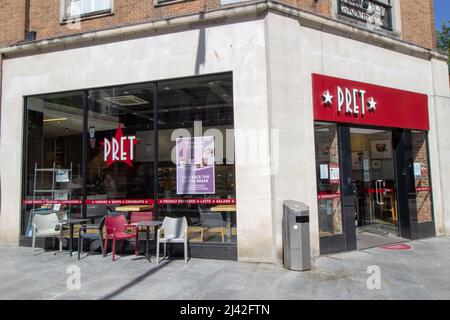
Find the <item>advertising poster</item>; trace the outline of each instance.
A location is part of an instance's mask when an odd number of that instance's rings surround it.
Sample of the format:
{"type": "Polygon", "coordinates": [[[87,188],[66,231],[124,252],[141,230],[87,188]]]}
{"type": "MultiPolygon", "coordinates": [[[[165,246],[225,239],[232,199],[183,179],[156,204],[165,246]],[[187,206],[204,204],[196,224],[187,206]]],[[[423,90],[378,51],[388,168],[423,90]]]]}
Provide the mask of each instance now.
{"type": "Polygon", "coordinates": [[[329,168],[330,174],[330,184],[340,184],[340,171],[339,164],[330,164],[329,168]]]}
{"type": "Polygon", "coordinates": [[[214,136],[208,136],[206,137],[182,138],[177,138],[176,143],[176,170],[177,194],[215,194],[215,166],[214,149],[214,136]]]}

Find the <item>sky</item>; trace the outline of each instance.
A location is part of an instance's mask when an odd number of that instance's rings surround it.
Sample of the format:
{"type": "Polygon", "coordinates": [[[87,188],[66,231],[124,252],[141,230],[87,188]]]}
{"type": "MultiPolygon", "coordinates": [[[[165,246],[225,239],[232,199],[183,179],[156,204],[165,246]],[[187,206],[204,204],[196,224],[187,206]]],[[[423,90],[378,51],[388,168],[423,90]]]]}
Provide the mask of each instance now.
{"type": "Polygon", "coordinates": [[[447,23],[450,19],[450,0],[434,0],[435,20],[436,24],[436,28],[441,29],[443,22],[447,21],[447,23]]]}

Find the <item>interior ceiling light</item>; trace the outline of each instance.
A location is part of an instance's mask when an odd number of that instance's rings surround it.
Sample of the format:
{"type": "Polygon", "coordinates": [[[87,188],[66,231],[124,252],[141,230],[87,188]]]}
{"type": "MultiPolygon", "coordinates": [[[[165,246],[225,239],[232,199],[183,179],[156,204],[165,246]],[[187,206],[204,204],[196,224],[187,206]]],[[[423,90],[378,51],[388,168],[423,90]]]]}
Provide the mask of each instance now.
{"type": "Polygon", "coordinates": [[[67,118],[50,118],[48,119],[44,119],[43,122],[57,122],[66,121],[69,119],[67,118]]]}
{"type": "Polygon", "coordinates": [[[108,97],[104,97],[103,99],[117,105],[122,106],[131,106],[147,104],[150,103],[133,95],[123,95],[125,96],[108,97]]]}

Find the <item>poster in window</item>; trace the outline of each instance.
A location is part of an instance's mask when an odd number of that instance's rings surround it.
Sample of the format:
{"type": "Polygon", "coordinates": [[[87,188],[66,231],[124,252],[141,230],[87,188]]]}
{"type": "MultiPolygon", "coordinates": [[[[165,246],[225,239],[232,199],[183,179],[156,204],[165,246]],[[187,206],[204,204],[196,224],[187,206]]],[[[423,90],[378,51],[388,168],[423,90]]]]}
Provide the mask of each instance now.
{"type": "Polygon", "coordinates": [[[177,194],[215,194],[215,166],[214,143],[214,136],[207,136],[205,137],[183,138],[176,138],[176,166],[177,194]]]}
{"type": "Polygon", "coordinates": [[[330,184],[339,184],[340,182],[340,173],[339,164],[330,164],[329,169],[330,175],[329,173],[330,180],[330,184]]]}
{"type": "Polygon", "coordinates": [[[69,175],[68,170],[64,169],[60,169],[62,170],[57,170],[56,173],[55,181],[58,182],[69,182],[69,175]]]}

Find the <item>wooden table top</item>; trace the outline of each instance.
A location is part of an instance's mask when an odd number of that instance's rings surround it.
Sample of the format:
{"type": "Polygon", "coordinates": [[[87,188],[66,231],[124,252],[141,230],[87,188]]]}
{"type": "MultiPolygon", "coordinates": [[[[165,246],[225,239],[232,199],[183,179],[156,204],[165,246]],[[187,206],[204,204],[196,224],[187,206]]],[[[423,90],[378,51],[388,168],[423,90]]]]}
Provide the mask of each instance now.
{"type": "Polygon", "coordinates": [[[135,212],[144,211],[151,209],[153,209],[153,205],[125,205],[127,206],[123,206],[117,207],[116,206],[115,211],[120,212],[126,212],[131,211],[135,212]]]}
{"type": "Polygon", "coordinates": [[[210,210],[214,212],[236,212],[236,205],[216,205],[211,207],[210,210]]]}

